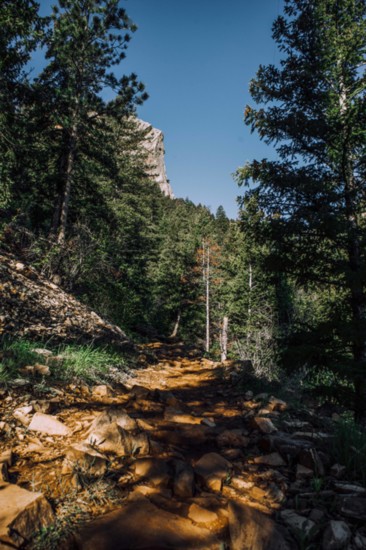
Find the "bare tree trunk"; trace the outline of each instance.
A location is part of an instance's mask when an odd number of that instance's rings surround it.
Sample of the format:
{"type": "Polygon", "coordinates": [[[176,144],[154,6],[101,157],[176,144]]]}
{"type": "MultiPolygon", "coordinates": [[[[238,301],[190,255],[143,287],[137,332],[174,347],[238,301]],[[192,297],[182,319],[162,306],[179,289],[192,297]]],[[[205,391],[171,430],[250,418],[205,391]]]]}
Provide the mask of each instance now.
{"type": "Polygon", "coordinates": [[[210,346],[210,289],[210,249],[208,245],[207,249],[206,264],[206,352],[209,352],[210,346]]]}
{"type": "Polygon", "coordinates": [[[227,316],[224,316],[223,319],[222,328],[220,336],[221,352],[221,362],[222,362],[226,361],[227,357],[227,350],[228,330],[228,326],[229,320],[227,316]]]}
{"type": "Polygon", "coordinates": [[[181,312],[179,311],[177,315],[177,318],[172,332],[170,336],[170,338],[175,338],[177,335],[180,323],[181,316],[181,312]]]}

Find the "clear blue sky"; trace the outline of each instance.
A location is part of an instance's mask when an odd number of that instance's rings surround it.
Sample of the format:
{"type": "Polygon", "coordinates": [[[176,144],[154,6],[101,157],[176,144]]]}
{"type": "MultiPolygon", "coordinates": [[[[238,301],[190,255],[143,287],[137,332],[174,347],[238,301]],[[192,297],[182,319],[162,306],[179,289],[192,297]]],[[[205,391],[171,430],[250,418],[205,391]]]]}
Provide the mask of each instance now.
{"type": "MultiPolygon", "coordinates": [[[[247,160],[272,156],[271,149],[263,144],[243,123],[243,112],[246,104],[252,102],[248,92],[249,83],[260,64],[278,62],[279,54],[271,36],[271,24],[282,9],[283,0],[212,0],[122,0],[121,4],[138,27],[127,50],[127,57],[115,72],[119,74],[135,72],[146,86],[150,98],[138,111],[139,116],[164,132],[167,172],[176,197],[190,198],[193,202],[206,204],[214,212],[221,203],[230,217],[236,217],[237,210],[236,198],[240,192],[232,177],[232,173],[247,160]]],[[[41,0],[42,12],[53,2],[49,0],[41,0]]]]}

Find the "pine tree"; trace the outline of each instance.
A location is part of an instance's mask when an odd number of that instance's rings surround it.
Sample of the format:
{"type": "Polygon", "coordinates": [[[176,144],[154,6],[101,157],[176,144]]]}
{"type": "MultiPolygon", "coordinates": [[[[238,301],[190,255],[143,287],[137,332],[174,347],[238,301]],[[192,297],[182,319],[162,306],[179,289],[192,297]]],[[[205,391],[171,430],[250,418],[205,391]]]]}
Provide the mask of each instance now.
{"type": "Polygon", "coordinates": [[[251,93],[254,100],[262,106],[257,109],[246,107],[245,120],[266,143],[275,143],[279,160],[253,161],[237,173],[239,183],[254,183],[254,187],[246,193],[243,203],[246,219],[250,219],[258,238],[270,245],[271,253],[268,260],[272,268],[292,274],[298,281],[330,286],[335,285],[347,291],[341,319],[332,329],[348,353],[348,375],[354,383],[356,417],[366,422],[366,285],[365,176],[366,165],[365,102],[366,3],[361,0],[285,0],[285,16],[280,16],[274,23],[273,36],[283,54],[280,66],[261,66],[251,85],[251,93]]]}
{"type": "Polygon", "coordinates": [[[24,104],[30,92],[25,67],[30,58],[31,53],[40,38],[41,21],[38,15],[38,4],[32,0],[2,0],[0,8],[0,153],[0,206],[6,206],[10,204],[14,179],[19,176],[20,166],[23,162],[24,150],[24,129],[25,125],[24,104]]]}
{"type": "Polygon", "coordinates": [[[50,30],[46,38],[46,58],[51,60],[37,81],[44,96],[43,109],[47,110],[49,117],[49,125],[60,134],[56,138],[59,150],[58,173],[56,177],[58,185],[53,227],[59,244],[63,245],[66,234],[72,188],[80,177],[80,162],[81,150],[87,151],[89,142],[103,131],[107,135],[104,120],[105,115],[128,116],[133,110],[135,104],[143,101],[146,97],[143,85],[137,81],[136,74],[118,79],[110,68],[119,64],[125,56],[125,51],[135,27],[128,17],[124,9],[119,7],[119,0],[59,0],[59,5],[53,8],[50,30]],[[106,89],[112,90],[117,97],[113,102],[105,103],[100,94],[106,89]]]}

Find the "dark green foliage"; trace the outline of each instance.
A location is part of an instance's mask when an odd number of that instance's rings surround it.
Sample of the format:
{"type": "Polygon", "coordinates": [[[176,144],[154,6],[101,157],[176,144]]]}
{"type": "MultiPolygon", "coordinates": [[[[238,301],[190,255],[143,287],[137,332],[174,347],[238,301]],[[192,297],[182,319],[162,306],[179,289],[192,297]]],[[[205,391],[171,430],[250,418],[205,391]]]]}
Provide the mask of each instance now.
{"type": "Polygon", "coordinates": [[[327,302],[333,306],[313,323],[295,327],[291,344],[299,343],[304,363],[318,367],[327,366],[346,372],[356,385],[355,406],[358,417],[366,417],[366,342],[365,338],[366,322],[366,246],[364,184],[366,154],[365,123],[365,92],[366,4],[358,0],[339,2],[335,0],[285,0],[285,17],[280,16],[274,24],[273,35],[283,55],[280,67],[262,65],[251,85],[252,98],[263,106],[256,110],[247,107],[244,120],[268,143],[274,143],[277,147],[278,161],[253,161],[237,173],[239,183],[251,186],[242,202],[245,227],[255,240],[267,245],[265,265],[271,272],[291,276],[297,285],[320,288],[324,298],[326,291],[336,295],[336,300],[327,302]]]}

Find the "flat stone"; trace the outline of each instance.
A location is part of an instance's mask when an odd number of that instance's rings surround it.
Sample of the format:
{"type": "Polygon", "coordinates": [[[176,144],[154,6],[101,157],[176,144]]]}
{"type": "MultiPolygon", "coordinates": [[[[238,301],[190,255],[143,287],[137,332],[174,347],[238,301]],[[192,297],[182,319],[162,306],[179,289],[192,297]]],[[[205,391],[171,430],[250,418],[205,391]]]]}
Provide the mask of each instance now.
{"type": "Polygon", "coordinates": [[[107,468],[107,458],[104,456],[89,445],[85,443],[80,443],[72,445],[68,448],[63,466],[62,473],[68,473],[81,471],[81,472],[86,474],[99,477],[105,475],[107,468]]]}
{"type": "Polygon", "coordinates": [[[89,431],[91,432],[99,430],[113,423],[115,423],[121,428],[128,431],[138,430],[139,427],[137,421],[129,416],[123,409],[115,407],[103,412],[94,420],[90,427],[89,431]]]}
{"type": "Polygon", "coordinates": [[[352,534],[350,529],[347,524],[343,521],[339,521],[331,520],[328,525],[323,534],[322,547],[323,550],[341,550],[347,546],[351,538],[352,534]]]}
{"type": "Polygon", "coordinates": [[[226,478],[229,472],[232,468],[232,464],[222,456],[216,453],[207,453],[200,458],[196,463],[194,467],[194,470],[197,476],[201,478],[207,487],[215,491],[221,490],[222,483],[226,478]]]}
{"type": "Polygon", "coordinates": [[[212,532],[205,528],[193,525],[190,520],[158,508],[141,495],[136,494],[134,499],[127,501],[121,509],[102,516],[81,530],[77,536],[78,548],[82,550],[107,550],[172,549],[191,550],[200,548],[207,550],[219,550],[223,547],[212,532]]]}
{"type": "Polygon", "coordinates": [[[293,550],[297,546],[283,527],[276,524],[273,520],[263,513],[253,508],[242,503],[231,501],[229,504],[229,527],[231,542],[230,550],[293,550]]]}
{"type": "Polygon", "coordinates": [[[41,493],[33,493],[13,484],[1,483],[0,486],[0,548],[17,547],[23,546],[26,543],[41,529],[50,526],[54,521],[54,515],[51,506],[41,493]]]}
{"type": "Polygon", "coordinates": [[[288,406],[286,402],[280,399],[274,397],[270,397],[268,402],[267,407],[271,411],[278,411],[282,412],[286,410],[288,406]]]}
{"type": "Polygon", "coordinates": [[[32,431],[36,431],[50,435],[66,436],[70,435],[70,430],[63,424],[53,416],[37,412],[32,418],[31,422],[27,428],[32,431]]]}
{"type": "Polygon", "coordinates": [[[258,416],[254,416],[252,420],[252,424],[253,428],[260,430],[262,433],[266,434],[270,434],[274,433],[278,430],[277,429],[269,418],[262,417],[258,416]]]}
{"type": "Polygon", "coordinates": [[[262,464],[276,467],[285,466],[286,464],[279,453],[275,452],[270,454],[256,457],[253,459],[255,464],[262,464]]]}
{"type": "Polygon", "coordinates": [[[254,482],[252,481],[246,481],[245,479],[236,476],[231,478],[230,484],[233,488],[241,492],[246,492],[253,488],[254,486],[254,482]]]}
{"type": "Polygon", "coordinates": [[[196,523],[211,523],[216,522],[218,518],[217,514],[202,507],[194,503],[189,507],[188,517],[196,523]]]}
{"type": "Polygon", "coordinates": [[[352,493],[356,495],[366,495],[366,488],[359,485],[349,483],[345,482],[335,482],[334,485],[336,492],[346,494],[350,494],[352,493]]]}
{"type": "Polygon", "coordinates": [[[296,471],[296,479],[311,479],[313,476],[314,478],[314,471],[311,469],[301,465],[302,464],[297,464],[296,471]]]}

